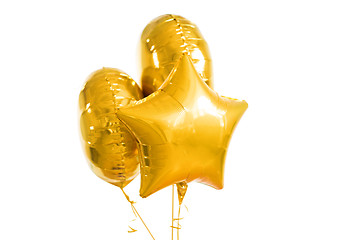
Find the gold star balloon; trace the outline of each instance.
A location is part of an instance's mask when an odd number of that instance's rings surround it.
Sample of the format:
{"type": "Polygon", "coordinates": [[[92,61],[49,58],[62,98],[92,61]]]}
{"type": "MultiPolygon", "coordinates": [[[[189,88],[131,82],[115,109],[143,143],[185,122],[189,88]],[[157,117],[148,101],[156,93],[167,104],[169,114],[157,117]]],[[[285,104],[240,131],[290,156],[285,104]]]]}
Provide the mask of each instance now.
{"type": "Polygon", "coordinates": [[[167,14],[158,17],[151,21],[145,28],[140,39],[140,59],[142,76],[141,78],[144,95],[146,96],[157,90],[164,82],[181,56],[184,51],[192,58],[195,68],[203,80],[212,88],[212,63],[207,43],[197,26],[192,22],[181,16],[171,14],[167,14]]]}
{"type": "Polygon", "coordinates": [[[145,197],[165,187],[181,182],[190,182],[195,180],[218,189],[222,189],[226,152],[234,129],[247,107],[247,102],[220,96],[207,86],[195,68],[191,58],[184,53],[160,89],[143,99],[129,106],[120,108],[117,112],[118,116],[135,135],[139,143],[141,157],[141,181],[140,196],[145,197]]]}
{"type": "Polygon", "coordinates": [[[129,104],[134,101],[141,99],[143,97],[140,89],[134,80],[125,73],[117,69],[109,68],[104,68],[93,73],[88,79],[79,97],[79,105],[81,114],[80,123],[83,147],[84,147],[89,164],[93,172],[99,177],[108,182],[121,188],[125,186],[136,177],[139,172],[139,163],[137,143],[133,135],[118,118],[116,114],[118,108],[129,104]]]}

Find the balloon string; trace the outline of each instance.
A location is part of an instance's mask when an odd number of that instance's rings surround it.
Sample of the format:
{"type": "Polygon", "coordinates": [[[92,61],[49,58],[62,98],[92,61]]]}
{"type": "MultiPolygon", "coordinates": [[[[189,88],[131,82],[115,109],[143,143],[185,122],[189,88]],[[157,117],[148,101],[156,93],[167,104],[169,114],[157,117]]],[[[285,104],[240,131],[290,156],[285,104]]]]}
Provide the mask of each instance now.
{"type": "Polygon", "coordinates": [[[174,232],[173,234],[174,228],[177,229],[177,240],[179,240],[179,231],[181,228],[180,222],[179,221],[183,218],[180,218],[181,207],[182,205],[183,204],[179,203],[178,213],[178,217],[176,218],[174,218],[174,185],[172,185],[172,226],[171,224],[172,232],[172,240],[173,240],[174,236],[174,232]],[[177,226],[174,226],[174,221],[177,221],[177,226]]]}
{"type": "Polygon", "coordinates": [[[174,183],[172,186],[172,223],[171,227],[172,239],[173,240],[174,232],[174,183]]]}
{"type": "Polygon", "coordinates": [[[177,225],[177,240],[179,240],[179,231],[181,227],[179,223],[180,219],[181,204],[179,204],[178,214],[177,225]]]}
{"type": "Polygon", "coordinates": [[[127,200],[131,205],[133,212],[133,213],[137,215],[145,227],[152,238],[154,240],[155,240],[154,236],[152,234],[142,218],[136,209],[134,205],[135,202],[131,201],[129,197],[125,192],[123,189],[124,188],[120,188],[122,191],[127,200]]]}

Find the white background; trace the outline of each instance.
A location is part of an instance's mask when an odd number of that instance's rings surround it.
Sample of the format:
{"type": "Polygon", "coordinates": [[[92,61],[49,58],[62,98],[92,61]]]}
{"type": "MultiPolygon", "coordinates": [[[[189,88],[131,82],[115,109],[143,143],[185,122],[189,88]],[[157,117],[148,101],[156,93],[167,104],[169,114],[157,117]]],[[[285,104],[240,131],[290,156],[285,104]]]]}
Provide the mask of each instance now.
{"type": "MultiPolygon", "coordinates": [[[[8,240],[101,239],[150,239],[138,221],[130,222],[133,218],[130,207],[119,190],[96,177],[87,166],[80,144],[77,110],[78,95],[86,78],[91,72],[104,66],[120,68],[139,82],[137,45],[141,32],[148,22],[159,15],[170,13],[182,15],[197,24],[209,45],[214,64],[215,90],[222,95],[247,100],[249,107],[239,124],[229,147],[225,173],[225,189],[218,191],[198,183],[190,184],[185,203],[189,212],[183,211],[181,239],[273,240],[280,239],[339,239],[339,110],[338,106],[339,56],[339,6],[337,1],[314,0],[254,1],[245,0],[229,1],[139,1],[0,1],[0,80],[1,122],[0,213],[0,239],[8,240]],[[138,233],[127,234],[128,225],[138,228],[138,233]]],[[[171,189],[162,190],[146,199],[137,198],[140,179],[136,178],[126,190],[137,203],[137,207],[157,239],[170,239],[171,189]]]]}

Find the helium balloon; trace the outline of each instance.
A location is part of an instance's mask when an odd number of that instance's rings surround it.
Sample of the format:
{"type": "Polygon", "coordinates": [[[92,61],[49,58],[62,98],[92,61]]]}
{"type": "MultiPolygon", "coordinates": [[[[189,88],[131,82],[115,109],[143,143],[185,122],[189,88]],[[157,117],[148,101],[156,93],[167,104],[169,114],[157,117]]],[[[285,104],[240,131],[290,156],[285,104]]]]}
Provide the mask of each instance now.
{"type": "Polygon", "coordinates": [[[93,73],[88,79],[83,89],[80,94],[79,103],[81,113],[80,124],[83,144],[90,167],[97,176],[110,183],[121,188],[125,186],[136,177],[139,172],[139,162],[137,142],[133,135],[117,117],[116,113],[119,108],[127,105],[143,97],[141,90],[133,79],[123,72],[117,69],[109,68],[104,68],[93,73]]]}
{"type": "Polygon", "coordinates": [[[212,86],[212,64],[207,44],[197,26],[188,20],[178,15],[167,14],[159,17],[150,22],[145,28],[142,34],[140,42],[141,69],[142,75],[141,79],[142,83],[142,88],[145,96],[146,96],[157,90],[163,83],[183,53],[185,52],[191,57],[199,75],[211,88],[212,86]]]}
{"type": "Polygon", "coordinates": [[[248,106],[246,102],[230,98],[222,97],[207,86],[197,71],[191,58],[188,54],[184,53],[165,82],[158,90],[147,97],[128,106],[120,108],[117,113],[118,117],[132,130],[140,143],[141,165],[141,181],[140,196],[146,197],[163,188],[183,181],[187,183],[195,180],[218,189],[223,188],[223,180],[225,159],[228,146],[234,129],[248,106]]]}

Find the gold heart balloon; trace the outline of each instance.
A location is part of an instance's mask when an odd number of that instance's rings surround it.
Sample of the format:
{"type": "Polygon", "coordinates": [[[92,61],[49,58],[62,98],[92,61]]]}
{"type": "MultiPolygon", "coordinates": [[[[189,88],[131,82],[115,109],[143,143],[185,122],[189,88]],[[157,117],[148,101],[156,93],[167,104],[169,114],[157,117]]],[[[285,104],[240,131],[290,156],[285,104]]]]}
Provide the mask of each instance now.
{"type": "Polygon", "coordinates": [[[140,39],[140,59],[142,76],[141,78],[144,95],[146,96],[157,90],[164,82],[183,53],[185,52],[190,56],[199,75],[211,88],[212,86],[212,64],[207,44],[197,26],[188,20],[178,15],[167,14],[159,17],[150,22],[145,28],[140,39]]]}
{"type": "Polygon", "coordinates": [[[138,139],[141,157],[141,181],[140,196],[145,197],[165,187],[181,182],[190,182],[195,180],[218,189],[223,188],[223,181],[225,158],[229,142],[236,125],[247,108],[247,102],[220,96],[210,88],[206,84],[197,70],[191,57],[185,52],[179,60],[167,79],[159,89],[147,97],[128,106],[120,108],[117,112],[118,116],[135,135],[138,139]]]}
{"type": "Polygon", "coordinates": [[[117,69],[109,68],[104,68],[93,73],[88,79],[79,97],[79,105],[81,113],[80,122],[81,128],[82,142],[91,168],[96,175],[106,181],[121,188],[125,186],[136,177],[139,172],[139,161],[137,143],[133,135],[117,117],[116,113],[119,108],[127,105],[134,101],[141,99],[143,96],[141,90],[133,79],[123,72],[117,69]]]}

